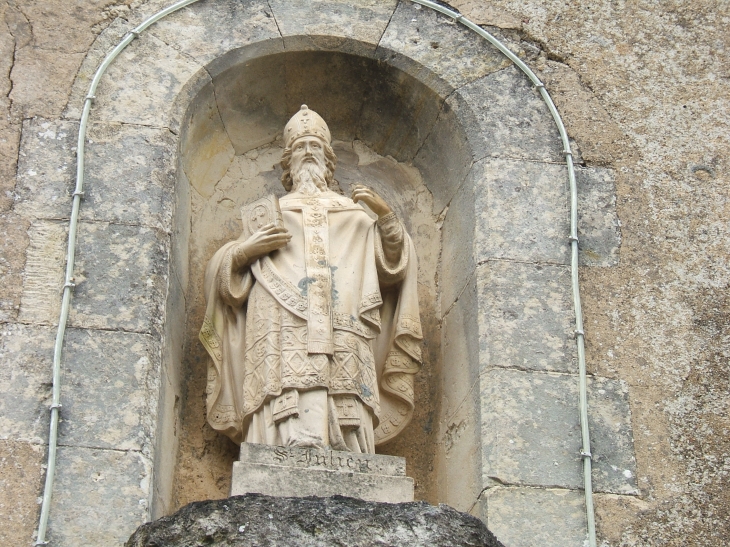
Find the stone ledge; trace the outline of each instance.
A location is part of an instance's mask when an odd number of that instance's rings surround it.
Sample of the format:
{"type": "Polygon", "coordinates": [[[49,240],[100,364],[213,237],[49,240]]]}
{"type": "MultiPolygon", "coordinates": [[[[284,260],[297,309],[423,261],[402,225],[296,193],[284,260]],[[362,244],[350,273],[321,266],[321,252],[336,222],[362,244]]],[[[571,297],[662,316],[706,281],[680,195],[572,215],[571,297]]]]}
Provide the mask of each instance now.
{"type": "Polygon", "coordinates": [[[393,504],[369,502],[340,496],[329,497],[284,498],[250,494],[227,499],[190,503],[175,514],[141,526],[126,543],[125,547],[149,547],[163,545],[170,547],[191,547],[201,545],[221,547],[264,545],[296,545],[302,547],[319,547],[335,545],[343,547],[363,547],[375,545],[407,545],[412,547],[455,546],[504,547],[480,520],[470,515],[459,512],[445,505],[435,507],[423,502],[393,504]]]}

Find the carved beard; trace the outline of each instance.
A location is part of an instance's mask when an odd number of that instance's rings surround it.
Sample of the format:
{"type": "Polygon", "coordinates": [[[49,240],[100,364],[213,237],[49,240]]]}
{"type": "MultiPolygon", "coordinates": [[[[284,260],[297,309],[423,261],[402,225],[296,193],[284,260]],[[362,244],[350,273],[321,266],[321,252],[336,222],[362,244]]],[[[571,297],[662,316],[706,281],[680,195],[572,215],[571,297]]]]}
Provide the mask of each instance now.
{"type": "Polygon", "coordinates": [[[325,176],[325,168],[316,160],[313,162],[309,161],[303,162],[296,171],[292,170],[293,191],[307,195],[314,195],[328,191],[328,187],[325,176]]]}

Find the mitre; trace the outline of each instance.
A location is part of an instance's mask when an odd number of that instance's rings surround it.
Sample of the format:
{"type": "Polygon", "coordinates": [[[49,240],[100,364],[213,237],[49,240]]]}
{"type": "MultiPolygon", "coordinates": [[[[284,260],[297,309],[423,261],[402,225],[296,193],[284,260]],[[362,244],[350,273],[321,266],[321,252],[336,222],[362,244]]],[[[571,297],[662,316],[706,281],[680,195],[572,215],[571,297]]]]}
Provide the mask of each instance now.
{"type": "Polygon", "coordinates": [[[328,144],[331,144],[331,135],[327,125],[321,116],[307,107],[307,105],[302,105],[299,111],[289,120],[284,129],[284,140],[286,148],[290,148],[293,142],[300,137],[309,136],[315,136],[320,138],[328,144]]]}

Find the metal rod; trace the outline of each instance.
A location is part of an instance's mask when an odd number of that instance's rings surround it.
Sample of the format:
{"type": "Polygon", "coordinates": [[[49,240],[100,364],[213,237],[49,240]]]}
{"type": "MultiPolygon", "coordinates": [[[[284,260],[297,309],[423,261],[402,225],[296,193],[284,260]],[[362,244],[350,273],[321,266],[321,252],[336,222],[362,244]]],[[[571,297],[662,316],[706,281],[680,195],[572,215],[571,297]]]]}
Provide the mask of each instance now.
{"type": "Polygon", "coordinates": [[[73,195],[72,209],[70,218],[65,277],[59,321],[54,348],[53,365],[53,382],[49,440],[48,459],[36,545],[47,545],[46,536],[56,467],[61,389],[61,363],[63,346],[70,308],[71,294],[74,287],[73,275],[80,206],[83,195],[86,133],[91,106],[95,98],[95,93],[100,80],[108,67],[121,52],[143,31],[160,19],[199,0],[182,0],[156,13],[124,36],[122,40],[105,58],[95,73],[86,96],[80,121],[77,149],[77,160],[76,183],[73,195]]]}
{"type": "Polygon", "coordinates": [[[587,530],[590,547],[596,547],[595,517],[591,477],[592,465],[588,419],[587,390],[587,377],[585,355],[585,338],[583,330],[583,321],[578,272],[578,238],[577,234],[578,204],[576,179],[569,139],[560,115],[544,85],[533,71],[515,54],[490,33],[453,10],[429,0],[410,0],[413,2],[430,8],[451,18],[467,27],[488,41],[513,62],[533,83],[538,89],[550,112],[559,131],[563,146],[567,166],[570,191],[570,234],[569,238],[571,253],[571,282],[575,314],[576,336],[579,370],[579,407],[582,447],[580,452],[583,468],[587,530]]]}

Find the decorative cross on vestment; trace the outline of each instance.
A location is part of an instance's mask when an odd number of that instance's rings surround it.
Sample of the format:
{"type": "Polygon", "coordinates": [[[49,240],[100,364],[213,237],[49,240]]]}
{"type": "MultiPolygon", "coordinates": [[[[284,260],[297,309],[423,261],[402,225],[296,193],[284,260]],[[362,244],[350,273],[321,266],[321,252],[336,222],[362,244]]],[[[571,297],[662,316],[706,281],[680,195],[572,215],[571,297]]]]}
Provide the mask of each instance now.
{"type": "Polygon", "coordinates": [[[300,283],[300,289],[305,292],[308,300],[309,316],[307,333],[308,337],[308,353],[332,354],[334,350],[332,319],[332,283],[329,259],[329,228],[326,208],[321,206],[318,200],[312,200],[314,205],[302,206],[301,210],[303,218],[305,243],[305,258],[306,276],[300,283]]]}
{"type": "Polygon", "coordinates": [[[334,351],[333,328],[333,288],[332,269],[330,261],[330,242],[329,213],[335,211],[356,210],[362,212],[362,207],[342,198],[318,197],[292,199],[282,203],[282,210],[300,211],[302,216],[305,250],[305,277],[297,284],[302,296],[306,298],[308,310],[307,333],[307,349],[309,354],[325,354],[332,355],[334,351]]]}

